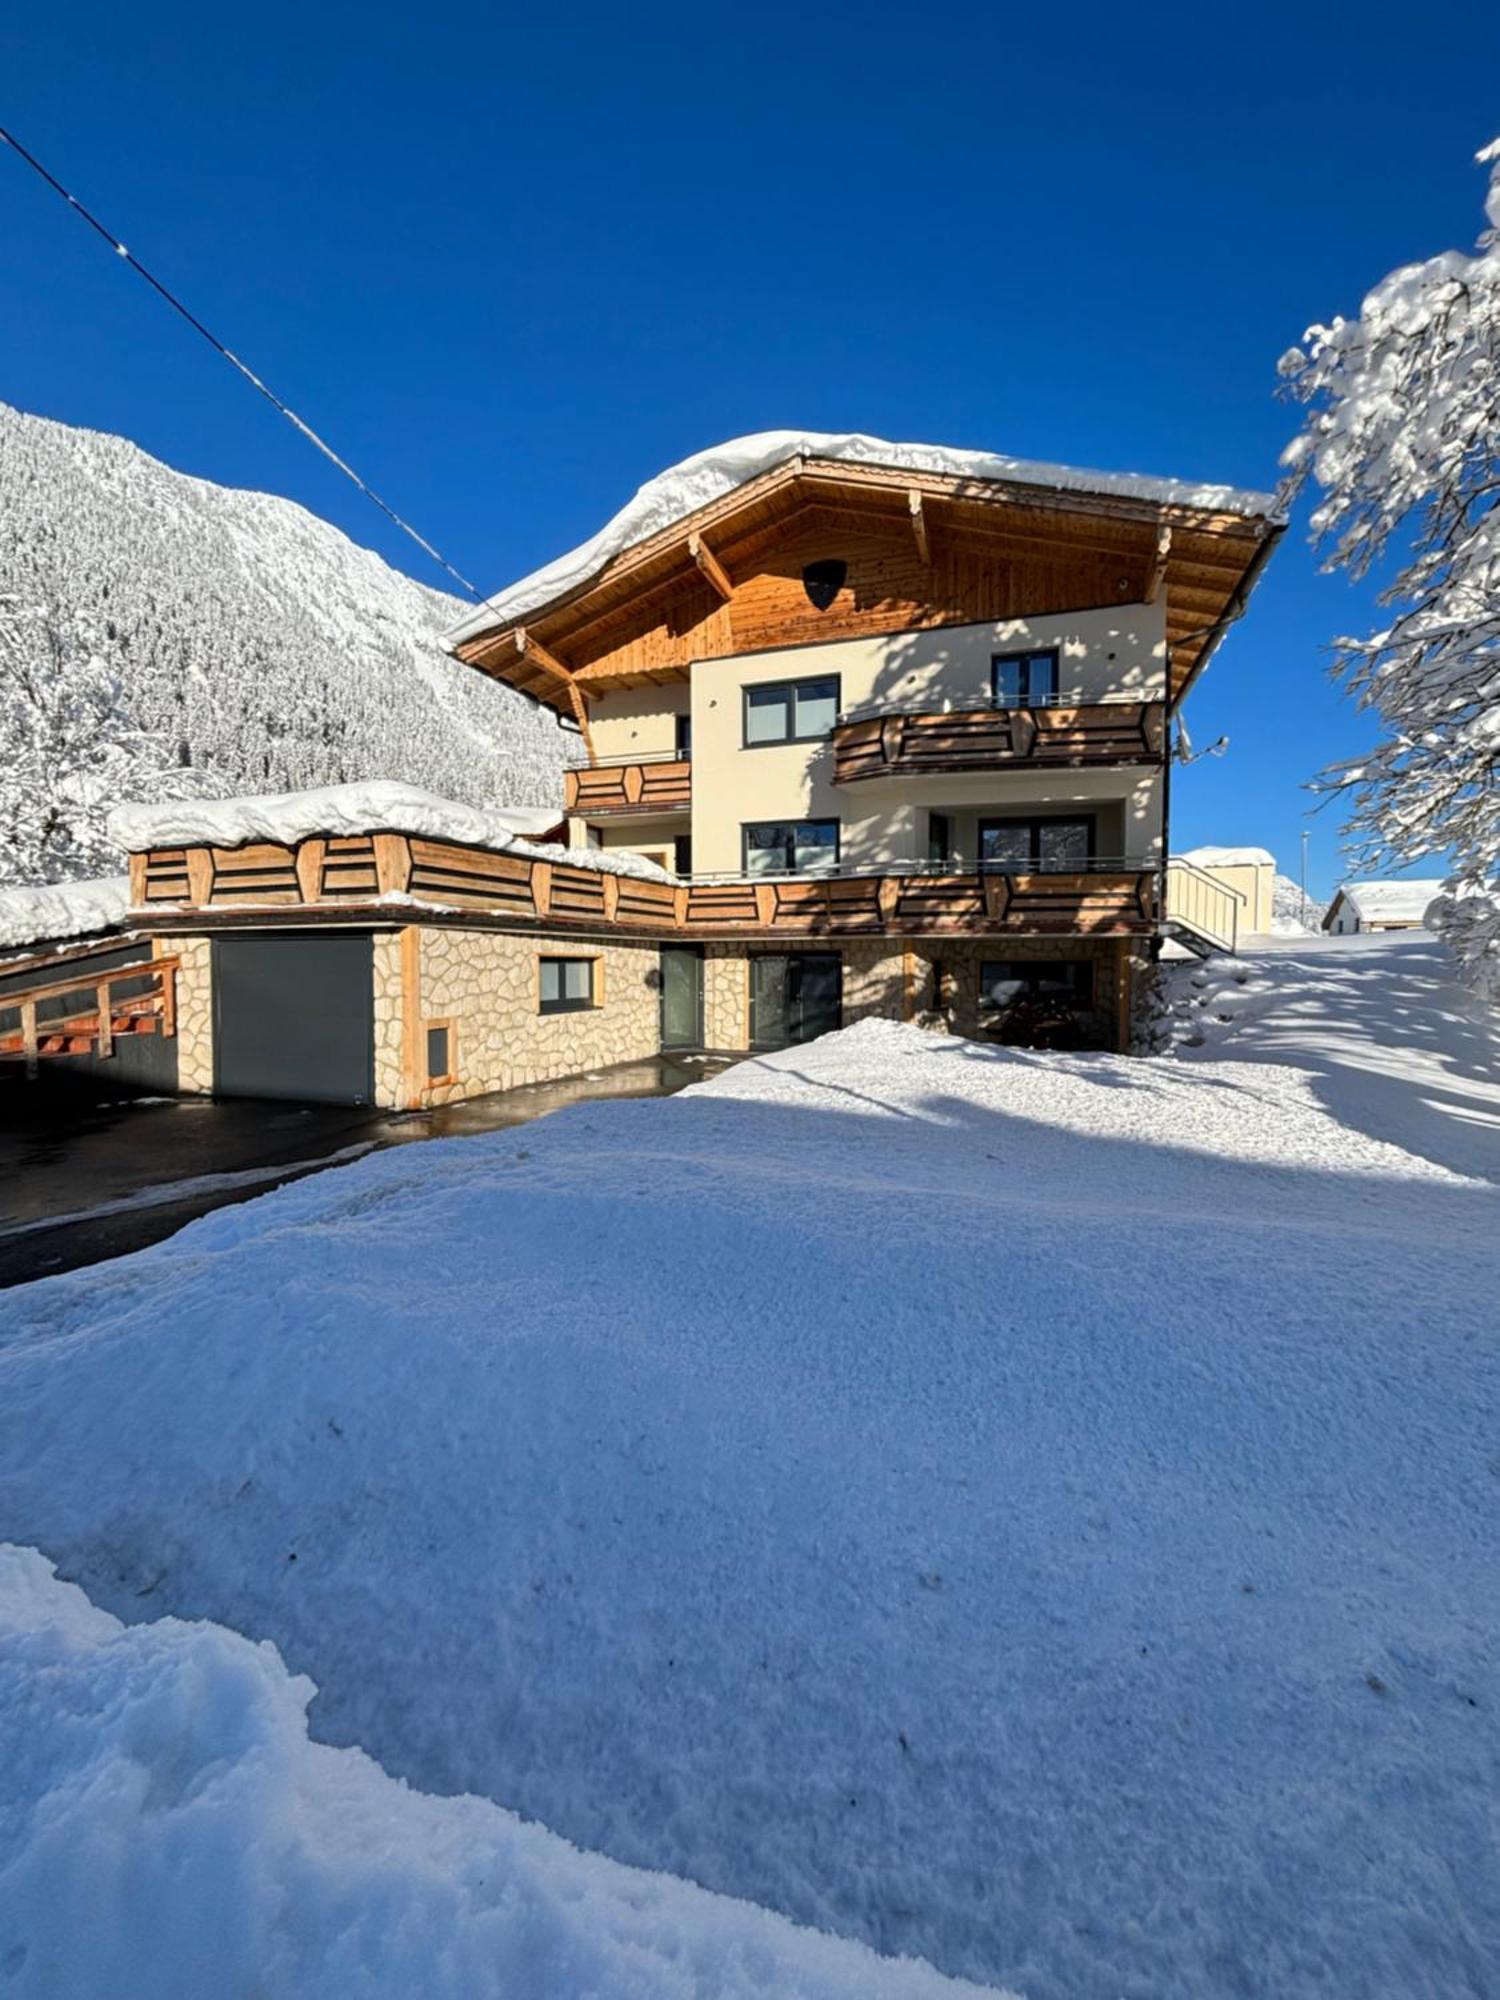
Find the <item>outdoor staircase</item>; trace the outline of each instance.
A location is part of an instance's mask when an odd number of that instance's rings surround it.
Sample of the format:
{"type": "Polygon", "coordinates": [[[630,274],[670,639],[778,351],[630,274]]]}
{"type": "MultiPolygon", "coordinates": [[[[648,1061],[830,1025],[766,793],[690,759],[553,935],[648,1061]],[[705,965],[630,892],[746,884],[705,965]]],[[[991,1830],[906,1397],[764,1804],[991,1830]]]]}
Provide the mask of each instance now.
{"type": "Polygon", "coordinates": [[[1166,865],[1162,931],[1201,959],[1220,952],[1233,954],[1238,946],[1241,917],[1247,898],[1202,869],[1180,857],[1170,857],[1166,865]]]}

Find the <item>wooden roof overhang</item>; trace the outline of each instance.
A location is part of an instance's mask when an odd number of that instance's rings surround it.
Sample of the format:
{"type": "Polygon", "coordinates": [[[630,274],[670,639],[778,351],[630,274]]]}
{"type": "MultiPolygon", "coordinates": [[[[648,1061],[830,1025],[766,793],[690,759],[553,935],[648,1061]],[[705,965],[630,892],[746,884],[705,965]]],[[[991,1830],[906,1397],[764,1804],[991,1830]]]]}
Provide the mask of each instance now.
{"type": "Polygon", "coordinates": [[[457,657],[587,725],[587,699],[614,690],[683,681],[694,662],[803,643],[1154,600],[1165,593],[1172,706],[1180,701],[1246,600],[1284,524],[1277,518],[1155,500],[797,458],[743,484],[613,557],[593,576],[518,620],[499,622],[456,645],[457,657]],[[801,600],[800,564],[814,551],[859,553],[848,588],[821,614],[801,600]],[[779,567],[783,585],[795,566],[797,604],[768,588],[779,567]]]}

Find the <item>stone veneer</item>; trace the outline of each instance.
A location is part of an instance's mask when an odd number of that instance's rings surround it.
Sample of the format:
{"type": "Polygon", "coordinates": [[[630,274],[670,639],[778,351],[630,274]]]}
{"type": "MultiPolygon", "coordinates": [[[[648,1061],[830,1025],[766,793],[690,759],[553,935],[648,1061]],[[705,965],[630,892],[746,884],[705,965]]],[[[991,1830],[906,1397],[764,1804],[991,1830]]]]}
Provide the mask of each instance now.
{"type": "MultiPolygon", "coordinates": [[[[551,1079],[610,1064],[656,1056],[660,1046],[659,950],[655,943],[625,943],[425,926],[420,928],[420,991],[415,1012],[423,1103],[438,1104],[551,1079]],[[590,957],[596,961],[595,983],[600,1005],[577,1012],[541,1014],[538,995],[540,958],[562,956],[590,957]],[[455,1081],[429,1086],[425,1080],[426,1025],[437,1020],[451,1023],[450,1062],[455,1081]]],[[[392,952],[376,948],[376,1049],[378,1102],[400,1104],[401,945],[398,935],[392,952]]]]}
{"type": "Polygon", "coordinates": [[[176,979],[177,1090],[185,1094],[211,1094],[214,1088],[212,946],[210,938],[198,936],[158,936],[154,941],[154,957],[178,956],[181,961],[176,979]]]}

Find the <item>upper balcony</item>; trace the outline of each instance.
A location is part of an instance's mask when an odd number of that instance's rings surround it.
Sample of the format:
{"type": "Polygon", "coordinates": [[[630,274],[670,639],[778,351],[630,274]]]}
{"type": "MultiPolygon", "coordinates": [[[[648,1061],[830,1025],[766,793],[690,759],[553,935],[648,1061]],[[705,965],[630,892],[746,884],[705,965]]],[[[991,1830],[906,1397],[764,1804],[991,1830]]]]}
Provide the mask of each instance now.
{"type": "Polygon", "coordinates": [[[992,705],[944,710],[886,708],[849,713],[840,718],[833,732],[835,784],[938,773],[990,773],[1008,770],[1159,764],[1164,742],[1164,702],[1108,700],[1089,703],[1055,701],[1009,708],[992,705]]]}
{"type": "Polygon", "coordinates": [[[568,815],[590,818],[687,812],[691,805],[691,763],[687,756],[677,753],[664,753],[660,755],[601,760],[591,765],[568,768],[564,775],[565,810],[568,815]]]}

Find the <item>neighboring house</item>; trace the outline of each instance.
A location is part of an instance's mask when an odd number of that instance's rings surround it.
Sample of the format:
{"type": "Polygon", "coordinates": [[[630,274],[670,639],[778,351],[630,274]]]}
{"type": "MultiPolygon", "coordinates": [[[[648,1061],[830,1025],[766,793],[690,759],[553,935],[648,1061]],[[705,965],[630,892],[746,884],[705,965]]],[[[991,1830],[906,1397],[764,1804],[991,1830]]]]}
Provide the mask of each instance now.
{"type": "Polygon", "coordinates": [[[1415,880],[1350,882],[1339,887],[1324,917],[1323,930],[1336,934],[1421,929],[1429,905],[1443,892],[1444,882],[1436,877],[1415,880]]]}
{"type": "Polygon", "coordinates": [[[1269,934],[1274,928],[1274,896],[1276,873],[1274,857],[1265,848],[1251,847],[1204,846],[1184,851],[1180,858],[1182,862],[1210,876],[1239,899],[1239,933],[1244,934],[1269,934]]]}
{"type": "Polygon", "coordinates": [[[847,438],[770,433],[707,453],[653,482],[591,542],[479,608],[449,638],[459,659],[544,701],[579,729],[587,761],[566,775],[567,850],[536,846],[462,817],[364,805],[311,794],[259,819],[144,808],[126,817],[134,923],[172,964],[183,1088],[426,1105],[673,1047],[777,1048],[870,1014],[928,1021],[1003,1040],[1117,1048],[1127,1045],[1133,990],[1165,927],[1169,721],[1255,582],[1282,526],[1270,496],[847,438]]]}

